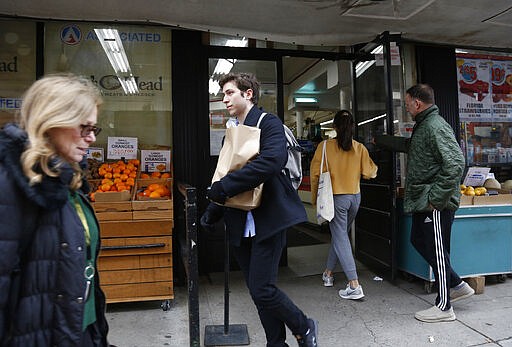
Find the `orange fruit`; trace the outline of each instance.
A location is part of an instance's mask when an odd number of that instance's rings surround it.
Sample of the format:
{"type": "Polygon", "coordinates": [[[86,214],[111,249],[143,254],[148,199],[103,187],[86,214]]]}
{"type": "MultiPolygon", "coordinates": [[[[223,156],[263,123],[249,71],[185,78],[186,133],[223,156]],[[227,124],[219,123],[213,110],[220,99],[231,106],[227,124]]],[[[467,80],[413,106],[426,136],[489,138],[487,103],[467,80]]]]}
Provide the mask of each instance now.
{"type": "Polygon", "coordinates": [[[113,186],[112,186],[108,184],[102,184],[101,186],[101,190],[105,192],[108,191],[110,191],[113,186]]]}
{"type": "Polygon", "coordinates": [[[156,191],[152,191],[149,196],[151,198],[159,198],[162,196],[156,191]]]}
{"type": "Polygon", "coordinates": [[[160,184],[156,183],[154,183],[150,184],[147,188],[148,190],[152,192],[159,188],[160,188],[160,184]]]}
{"type": "Polygon", "coordinates": [[[156,171],[157,172],[152,172],[151,175],[152,178],[160,178],[161,174],[160,172],[156,171]]]}
{"type": "Polygon", "coordinates": [[[143,179],[147,179],[151,177],[146,173],[141,173],[140,178],[143,179]]]}
{"type": "Polygon", "coordinates": [[[167,179],[165,178],[170,178],[170,173],[165,172],[167,173],[162,173],[160,177],[160,178],[165,179],[163,178],[167,179]]]}

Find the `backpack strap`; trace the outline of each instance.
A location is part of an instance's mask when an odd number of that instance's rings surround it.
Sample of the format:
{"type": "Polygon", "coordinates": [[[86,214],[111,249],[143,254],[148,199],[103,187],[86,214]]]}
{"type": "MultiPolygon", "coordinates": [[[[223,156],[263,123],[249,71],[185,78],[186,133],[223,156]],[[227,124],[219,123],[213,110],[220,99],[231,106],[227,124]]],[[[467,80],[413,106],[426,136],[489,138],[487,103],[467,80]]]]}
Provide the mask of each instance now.
{"type": "Polygon", "coordinates": [[[256,125],[256,127],[260,128],[260,124],[262,120],[267,113],[265,112],[263,112],[260,116],[256,125]]]}

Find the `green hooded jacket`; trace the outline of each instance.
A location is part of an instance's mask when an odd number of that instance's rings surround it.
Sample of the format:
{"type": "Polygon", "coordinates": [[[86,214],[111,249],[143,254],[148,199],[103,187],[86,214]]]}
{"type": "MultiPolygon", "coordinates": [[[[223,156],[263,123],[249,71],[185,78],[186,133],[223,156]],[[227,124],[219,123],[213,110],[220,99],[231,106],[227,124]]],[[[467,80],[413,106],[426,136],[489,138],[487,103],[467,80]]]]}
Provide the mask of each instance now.
{"type": "Polygon", "coordinates": [[[397,137],[386,135],[375,138],[377,145],[393,150],[408,153],[407,164],[404,205],[404,212],[409,213],[432,211],[432,206],[437,210],[457,210],[460,202],[460,184],[465,165],[465,160],[461,150],[456,140],[451,126],[439,115],[439,111],[436,105],[432,106],[416,115],[414,129],[411,138],[397,137]]]}

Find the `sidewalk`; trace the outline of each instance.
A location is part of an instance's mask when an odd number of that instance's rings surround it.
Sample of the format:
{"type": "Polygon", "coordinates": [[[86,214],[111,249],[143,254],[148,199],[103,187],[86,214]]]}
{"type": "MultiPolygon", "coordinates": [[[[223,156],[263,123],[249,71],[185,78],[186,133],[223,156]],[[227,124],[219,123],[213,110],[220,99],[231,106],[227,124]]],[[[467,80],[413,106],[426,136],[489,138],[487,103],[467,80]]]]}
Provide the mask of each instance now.
{"type": "MultiPolygon", "coordinates": [[[[319,347],[363,346],[512,346],[512,279],[508,278],[505,283],[498,283],[491,277],[487,278],[484,293],[453,304],[457,320],[453,322],[433,323],[424,323],[414,319],[414,312],[430,307],[435,299],[435,294],[426,294],[423,280],[407,281],[399,278],[394,284],[374,278],[380,276],[358,263],[358,272],[366,297],[358,302],[338,298],[337,291],[345,287],[346,282],[342,272],[335,273],[335,286],[330,288],[324,288],[320,279],[328,244],[288,248],[289,267],[280,268],[279,285],[306,314],[319,320],[319,347]]],[[[120,347],[189,346],[187,292],[186,287],[176,287],[176,294],[169,311],[163,311],[159,308],[160,302],[149,302],[114,304],[109,305],[107,315],[110,326],[110,342],[120,347]]],[[[231,272],[230,277],[230,324],[247,324],[251,346],[264,347],[266,341],[255,308],[247,291],[240,272],[231,272]]],[[[224,321],[224,273],[215,273],[202,277],[200,283],[200,317],[201,347],[204,342],[205,325],[222,325],[224,321]]],[[[288,330],[288,343],[291,347],[298,346],[288,330]]]]}

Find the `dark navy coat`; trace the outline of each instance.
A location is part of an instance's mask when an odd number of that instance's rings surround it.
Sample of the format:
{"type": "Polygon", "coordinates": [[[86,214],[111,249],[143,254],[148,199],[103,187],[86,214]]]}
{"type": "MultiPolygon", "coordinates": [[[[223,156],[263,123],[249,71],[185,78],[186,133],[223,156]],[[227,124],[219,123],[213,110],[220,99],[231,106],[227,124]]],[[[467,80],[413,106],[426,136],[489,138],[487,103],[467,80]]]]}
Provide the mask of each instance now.
{"type": "MultiPolygon", "coordinates": [[[[237,171],[231,172],[221,179],[222,186],[226,194],[230,197],[252,189],[263,183],[262,201],[259,207],[251,211],[255,221],[256,235],[254,239],[258,242],[276,234],[276,233],[296,224],[307,221],[307,215],[302,203],[288,176],[282,172],[288,158],[287,149],[287,143],[282,122],[277,116],[267,113],[260,124],[261,133],[260,138],[260,154],[253,160],[237,171]]],[[[232,208],[225,208],[224,215],[225,224],[230,236],[230,242],[235,246],[239,246],[245,227],[248,212],[232,208]]],[[[259,118],[263,112],[254,105],[244,121],[244,125],[251,126],[256,126],[259,118]]],[[[218,205],[210,204],[209,208],[213,214],[220,214],[218,205]]]]}
{"type": "MultiPolygon", "coordinates": [[[[52,178],[45,176],[41,184],[30,186],[21,170],[19,160],[26,141],[26,133],[14,125],[7,125],[0,133],[0,346],[19,347],[36,346],[40,347],[51,346],[80,346],[84,308],[85,279],[83,274],[85,266],[85,245],[84,228],[74,208],[68,201],[68,186],[73,174],[71,167],[64,165],[59,177],[52,178]]],[[[97,337],[101,342],[100,346],[107,346],[106,336],[108,329],[104,314],[105,310],[105,297],[99,286],[98,274],[96,271],[95,286],[97,322],[101,333],[97,337]]]]}

